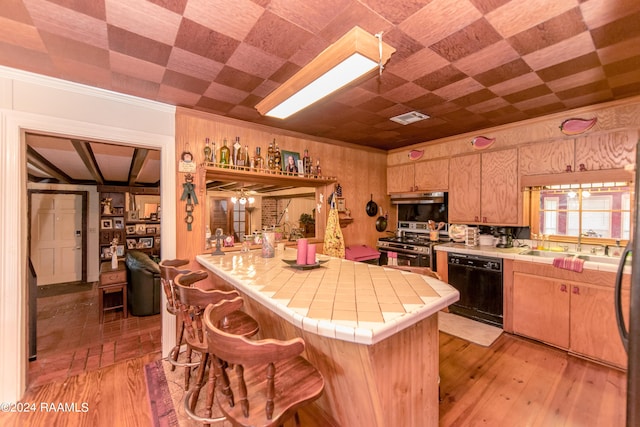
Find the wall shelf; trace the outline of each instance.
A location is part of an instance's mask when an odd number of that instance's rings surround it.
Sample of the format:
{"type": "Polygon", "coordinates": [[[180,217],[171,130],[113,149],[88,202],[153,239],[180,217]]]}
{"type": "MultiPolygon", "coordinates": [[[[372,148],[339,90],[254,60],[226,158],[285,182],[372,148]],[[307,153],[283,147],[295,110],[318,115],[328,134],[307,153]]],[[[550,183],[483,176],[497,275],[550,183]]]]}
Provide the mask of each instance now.
{"type": "Polygon", "coordinates": [[[217,181],[229,183],[237,183],[244,187],[258,186],[272,190],[296,187],[320,187],[338,181],[335,177],[314,176],[310,175],[289,174],[282,171],[253,171],[243,167],[225,168],[214,166],[213,162],[205,164],[206,178],[209,181],[217,181]]]}

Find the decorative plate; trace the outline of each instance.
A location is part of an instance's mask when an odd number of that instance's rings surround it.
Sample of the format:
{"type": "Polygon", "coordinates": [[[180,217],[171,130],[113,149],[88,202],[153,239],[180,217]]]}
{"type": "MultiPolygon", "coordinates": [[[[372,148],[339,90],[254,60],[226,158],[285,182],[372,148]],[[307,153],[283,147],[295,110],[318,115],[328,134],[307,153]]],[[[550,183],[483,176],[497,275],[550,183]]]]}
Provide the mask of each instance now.
{"type": "Polygon", "coordinates": [[[467,229],[467,226],[463,224],[461,225],[452,224],[449,229],[449,235],[451,239],[455,242],[465,242],[467,229]]]}

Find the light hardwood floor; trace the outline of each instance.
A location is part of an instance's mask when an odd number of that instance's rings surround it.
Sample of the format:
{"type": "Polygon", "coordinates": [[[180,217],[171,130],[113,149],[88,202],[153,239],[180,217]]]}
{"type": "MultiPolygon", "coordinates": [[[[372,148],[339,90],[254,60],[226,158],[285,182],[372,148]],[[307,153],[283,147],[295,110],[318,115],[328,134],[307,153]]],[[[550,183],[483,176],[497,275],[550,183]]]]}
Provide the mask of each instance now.
{"type": "MultiPolygon", "coordinates": [[[[606,367],[568,355],[564,352],[504,333],[489,349],[440,333],[441,385],[440,426],[608,426],[624,426],[626,381],[624,372],[606,367]]],[[[85,413],[42,412],[15,414],[0,413],[0,426],[150,426],[143,369],[143,365],[161,356],[156,353],[112,365],[105,368],[41,386],[31,387],[24,396],[23,402],[52,402],[56,403],[87,402],[89,410],[85,413]]],[[[302,413],[302,425],[315,427],[314,417],[302,413]]]]}

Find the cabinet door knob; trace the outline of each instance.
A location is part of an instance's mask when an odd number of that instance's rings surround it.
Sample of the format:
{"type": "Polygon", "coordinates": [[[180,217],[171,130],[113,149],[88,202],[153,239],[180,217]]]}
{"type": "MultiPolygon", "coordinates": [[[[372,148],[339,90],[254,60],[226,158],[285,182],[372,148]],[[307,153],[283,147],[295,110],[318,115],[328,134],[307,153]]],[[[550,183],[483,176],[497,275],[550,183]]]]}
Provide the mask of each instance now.
{"type": "Polygon", "coordinates": [[[563,292],[567,292],[567,288],[565,284],[561,284],[560,287],[560,291],[563,292]]]}
{"type": "Polygon", "coordinates": [[[573,294],[579,295],[580,293],[579,287],[577,286],[573,286],[573,294]]]}
{"type": "Polygon", "coordinates": [[[572,172],[572,167],[571,165],[567,165],[566,168],[566,170],[564,171],[568,172],[572,172]]]}

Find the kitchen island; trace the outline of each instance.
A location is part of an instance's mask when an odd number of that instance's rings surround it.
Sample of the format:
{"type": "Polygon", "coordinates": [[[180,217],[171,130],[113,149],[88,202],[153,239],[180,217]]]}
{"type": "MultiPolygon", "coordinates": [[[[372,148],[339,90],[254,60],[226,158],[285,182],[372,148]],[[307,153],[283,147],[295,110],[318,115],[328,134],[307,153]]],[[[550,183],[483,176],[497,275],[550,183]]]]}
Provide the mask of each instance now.
{"type": "Polygon", "coordinates": [[[325,378],[325,391],[317,403],[338,425],[395,426],[438,426],[438,335],[437,312],[459,299],[458,290],[434,278],[359,262],[327,257],[327,262],[314,269],[302,270],[289,266],[282,259],[295,259],[295,249],[287,249],[272,258],[262,258],[260,250],[243,253],[229,253],[223,256],[200,255],[195,259],[212,273],[217,286],[236,289],[244,296],[245,308],[260,324],[260,337],[284,339],[300,337],[306,341],[305,357],[320,370],[325,378]]]}

